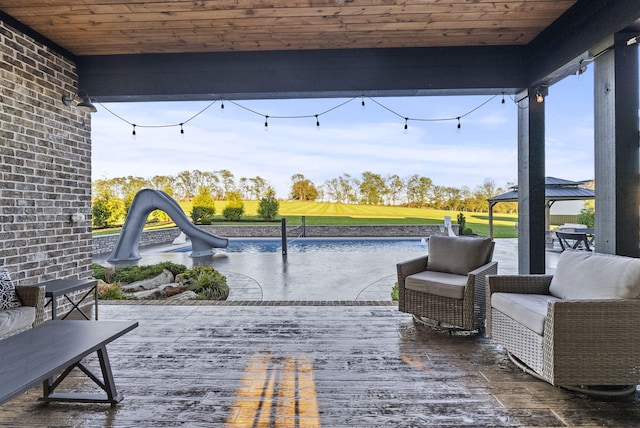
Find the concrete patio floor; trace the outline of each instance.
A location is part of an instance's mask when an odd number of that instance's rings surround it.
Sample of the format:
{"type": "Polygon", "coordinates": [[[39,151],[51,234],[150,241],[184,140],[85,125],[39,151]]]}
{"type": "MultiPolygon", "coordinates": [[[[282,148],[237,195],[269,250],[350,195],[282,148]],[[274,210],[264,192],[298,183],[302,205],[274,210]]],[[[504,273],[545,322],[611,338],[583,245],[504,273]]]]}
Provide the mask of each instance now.
{"type": "MultiPolygon", "coordinates": [[[[304,285],[314,292],[294,301],[260,284],[253,276],[231,271],[225,272],[237,294],[225,302],[101,302],[99,313],[102,320],[137,320],[141,326],[108,346],[118,390],[126,397],[119,405],[44,403],[38,401],[42,388],[35,388],[0,407],[0,426],[19,427],[255,427],[485,427],[640,426],[640,392],[623,398],[595,398],[553,387],[518,370],[508,359],[504,350],[485,336],[451,336],[414,323],[411,316],[399,312],[389,296],[389,281],[394,281],[395,273],[386,267],[374,274],[382,277],[356,293],[339,291],[348,288],[314,275],[305,277],[304,285]],[[324,286],[324,299],[315,293],[324,286]],[[244,282],[250,286],[236,287],[244,282]]],[[[499,260],[499,273],[517,273],[517,240],[497,240],[494,260],[499,260]]],[[[66,381],[66,388],[93,393],[93,385],[79,372],[66,381]]],[[[552,273],[559,253],[551,251],[547,255],[547,272],[552,273]]],[[[98,370],[98,359],[91,357],[87,365],[98,370]]]]}
{"type": "MultiPolygon", "coordinates": [[[[325,306],[275,304],[265,301],[258,307],[229,302],[223,305],[186,305],[182,306],[125,304],[101,306],[100,319],[138,320],[141,326],[108,346],[117,387],[126,398],[115,407],[99,404],[38,403],[41,388],[35,388],[0,407],[0,426],[21,427],[218,427],[226,426],[305,427],[549,427],[580,426],[638,427],[640,419],[640,396],[636,394],[623,398],[598,399],[559,389],[524,374],[509,362],[503,349],[483,336],[450,336],[413,323],[412,318],[390,305],[370,306],[360,303],[325,306]]],[[[77,390],[89,390],[90,383],[77,375],[68,386],[77,390]]],[[[91,359],[88,365],[97,369],[97,360],[91,359]]]]}

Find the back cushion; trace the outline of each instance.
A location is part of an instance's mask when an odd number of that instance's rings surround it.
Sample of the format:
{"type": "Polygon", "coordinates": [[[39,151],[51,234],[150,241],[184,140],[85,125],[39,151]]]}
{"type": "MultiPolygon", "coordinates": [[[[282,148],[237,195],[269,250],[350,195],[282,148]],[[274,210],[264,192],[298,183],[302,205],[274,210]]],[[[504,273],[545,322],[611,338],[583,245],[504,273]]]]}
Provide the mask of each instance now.
{"type": "Polygon", "coordinates": [[[9,272],[5,268],[0,268],[0,310],[8,309],[18,307],[22,305],[16,294],[14,285],[11,280],[9,272]]]}
{"type": "Polygon", "coordinates": [[[489,238],[454,237],[433,235],[429,239],[429,249],[427,269],[434,271],[464,275],[491,261],[491,257],[493,250],[493,241],[489,238]]]}
{"type": "Polygon", "coordinates": [[[550,292],[553,296],[564,299],[601,299],[634,298],[640,297],[640,259],[621,256],[615,256],[584,251],[566,250],[560,255],[555,272],[550,285],[550,292]]]}

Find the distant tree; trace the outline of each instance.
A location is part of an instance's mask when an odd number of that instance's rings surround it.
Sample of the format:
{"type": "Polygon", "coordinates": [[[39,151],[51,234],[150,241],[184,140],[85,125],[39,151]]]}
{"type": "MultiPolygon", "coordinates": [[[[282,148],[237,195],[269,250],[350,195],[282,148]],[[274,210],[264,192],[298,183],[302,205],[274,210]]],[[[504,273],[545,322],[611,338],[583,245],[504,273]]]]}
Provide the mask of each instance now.
{"type": "Polygon", "coordinates": [[[216,171],[220,178],[220,180],[224,194],[228,196],[230,192],[237,190],[236,187],[234,176],[229,170],[223,169],[223,170],[216,171]]]}
{"type": "Polygon", "coordinates": [[[350,174],[344,173],[338,179],[338,183],[341,189],[341,193],[345,196],[345,202],[350,203],[357,203],[358,199],[358,195],[357,190],[360,184],[359,180],[352,178],[350,174]]]}
{"type": "Polygon", "coordinates": [[[251,183],[250,188],[250,196],[255,200],[259,200],[265,195],[269,188],[268,181],[263,178],[259,176],[255,176],[257,177],[250,178],[249,181],[251,183]]]}
{"type": "Polygon", "coordinates": [[[385,180],[378,174],[373,173],[369,171],[362,172],[362,180],[359,184],[360,195],[361,195],[360,201],[365,204],[378,205],[384,203],[384,197],[388,192],[385,180]]]}
{"type": "Polygon", "coordinates": [[[396,205],[400,199],[403,192],[405,188],[405,183],[398,175],[394,174],[386,177],[387,199],[387,204],[392,205],[396,205]]]}
{"type": "Polygon", "coordinates": [[[415,174],[408,178],[406,183],[407,201],[410,206],[420,208],[429,206],[432,202],[432,200],[434,185],[430,178],[425,177],[415,174]]]}
{"type": "Polygon", "coordinates": [[[291,177],[292,185],[290,194],[290,198],[294,200],[307,201],[315,201],[318,197],[318,191],[313,182],[307,179],[301,174],[295,174],[291,177]]]}
{"type": "Polygon", "coordinates": [[[190,201],[193,197],[197,189],[194,185],[193,177],[190,171],[185,170],[179,173],[176,177],[176,196],[181,200],[186,200],[190,201]]]}
{"type": "Polygon", "coordinates": [[[260,201],[258,207],[257,213],[259,217],[265,220],[272,220],[278,215],[279,207],[279,202],[275,196],[275,190],[270,187],[266,191],[264,196],[260,201]]]}
{"type": "Polygon", "coordinates": [[[138,192],[144,188],[148,186],[148,181],[142,177],[138,177],[128,176],[122,180],[121,185],[121,193],[125,211],[124,213],[125,217],[127,215],[135,197],[138,192]]]}
{"type": "Polygon", "coordinates": [[[223,211],[223,217],[228,220],[232,221],[236,221],[241,219],[244,214],[244,204],[241,197],[241,193],[238,191],[232,191],[227,194],[227,204],[223,211]]]}

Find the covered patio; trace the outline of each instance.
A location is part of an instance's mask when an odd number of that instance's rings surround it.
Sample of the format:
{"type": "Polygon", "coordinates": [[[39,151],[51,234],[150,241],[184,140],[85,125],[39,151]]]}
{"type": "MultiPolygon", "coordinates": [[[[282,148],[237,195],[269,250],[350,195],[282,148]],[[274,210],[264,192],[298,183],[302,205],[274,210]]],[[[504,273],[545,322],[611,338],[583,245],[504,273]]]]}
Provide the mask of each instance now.
{"type": "MultiPolygon", "coordinates": [[[[0,0],[0,42],[3,58],[0,78],[2,187],[0,194],[0,262],[21,286],[58,278],[88,278],[91,274],[91,118],[85,96],[102,102],[431,95],[511,95],[518,104],[518,196],[519,208],[518,273],[545,273],[545,96],[553,96],[553,83],[594,66],[595,167],[598,252],[640,256],[638,115],[640,4],[637,0],[441,1],[243,1],[201,2],[0,0]]],[[[0,406],[1,426],[219,426],[225,424],[289,426],[594,426],[636,426],[640,415],[637,395],[609,400],[595,399],[558,389],[517,371],[497,345],[482,336],[452,337],[414,325],[409,317],[388,304],[272,305],[239,304],[232,305],[154,306],[105,305],[101,319],[138,319],[141,327],[112,344],[110,351],[117,384],[126,398],[119,407],[36,403],[37,389],[0,406]]]]}

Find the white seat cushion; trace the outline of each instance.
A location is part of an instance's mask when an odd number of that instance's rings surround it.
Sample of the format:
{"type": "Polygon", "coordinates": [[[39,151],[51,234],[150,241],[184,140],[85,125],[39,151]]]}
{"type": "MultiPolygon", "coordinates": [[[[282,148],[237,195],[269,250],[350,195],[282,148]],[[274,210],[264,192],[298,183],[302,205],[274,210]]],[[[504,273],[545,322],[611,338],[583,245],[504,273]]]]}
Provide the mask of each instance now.
{"type": "Polygon", "coordinates": [[[24,306],[10,309],[0,310],[0,337],[1,337],[30,328],[35,320],[36,314],[36,310],[34,307],[24,306]]]}
{"type": "Polygon", "coordinates": [[[550,286],[550,293],[556,297],[566,299],[631,299],[640,297],[640,259],[635,258],[594,253],[583,251],[566,250],[560,256],[550,286]]]}
{"type": "Polygon", "coordinates": [[[415,291],[456,299],[463,299],[465,287],[468,280],[468,275],[460,275],[426,270],[409,276],[405,280],[405,288],[415,291]]]}
{"type": "Polygon", "coordinates": [[[496,292],[491,295],[491,306],[497,310],[508,316],[520,324],[526,327],[540,335],[544,335],[544,326],[547,314],[548,304],[549,301],[557,301],[562,300],[549,295],[505,293],[496,292]]]}

